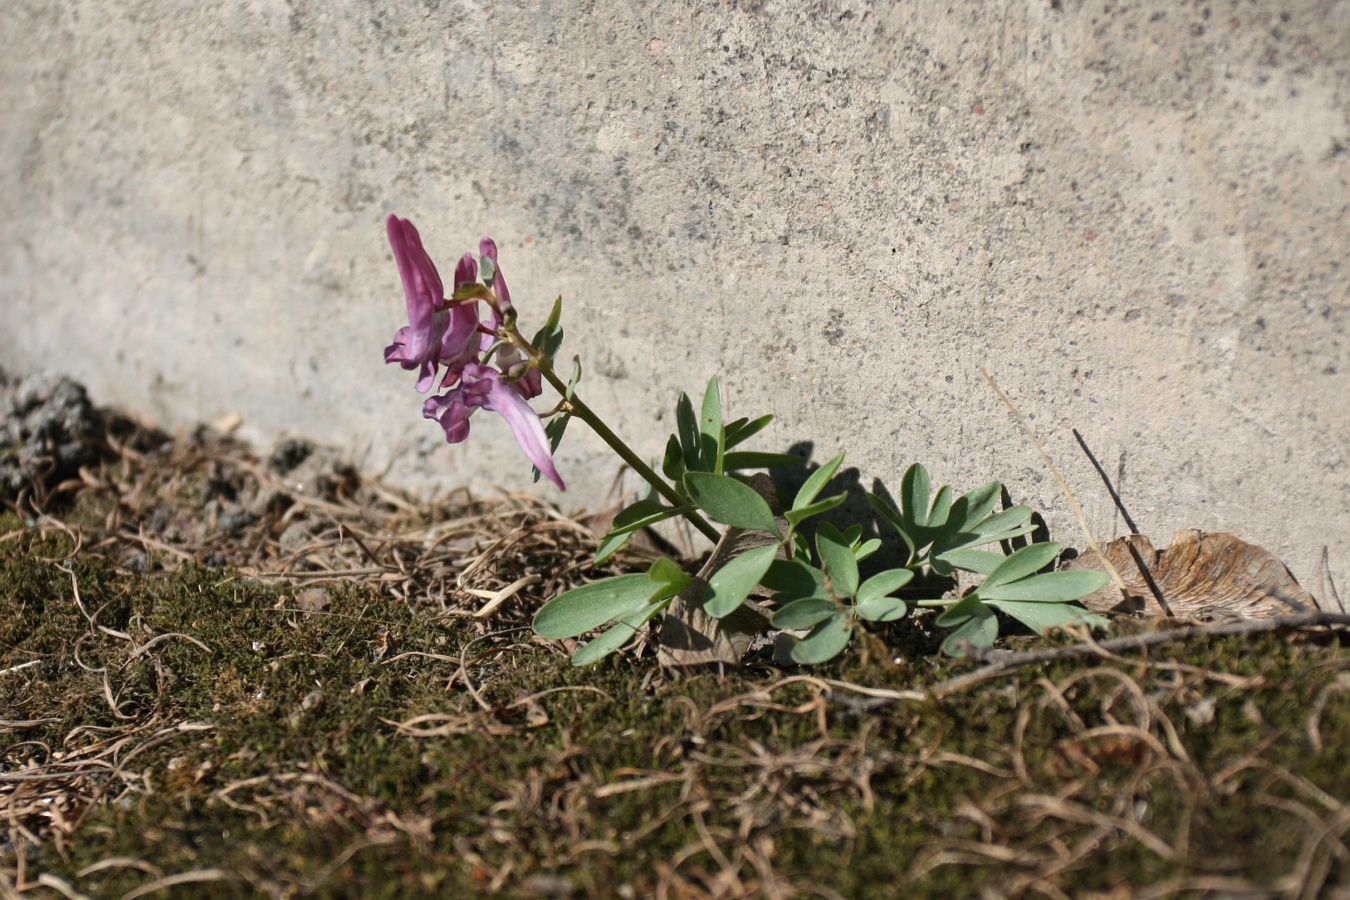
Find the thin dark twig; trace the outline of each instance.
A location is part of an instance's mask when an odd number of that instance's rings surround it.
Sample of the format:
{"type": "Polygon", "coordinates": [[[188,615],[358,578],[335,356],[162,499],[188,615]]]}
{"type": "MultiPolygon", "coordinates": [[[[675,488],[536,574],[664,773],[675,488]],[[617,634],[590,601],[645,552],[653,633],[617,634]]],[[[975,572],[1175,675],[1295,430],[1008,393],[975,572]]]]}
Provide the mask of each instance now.
{"type": "Polygon", "coordinates": [[[1082,450],[1097,471],[1118,511],[1132,534],[1139,534],[1140,532],[1136,524],[1128,512],[1120,496],[1103,467],[1089,448],[1079,431],[1074,427],[1071,431],[1082,450]]]}
{"type": "MultiPolygon", "coordinates": [[[[1083,452],[1092,464],[1106,488],[1114,504],[1133,536],[1140,534],[1138,527],[1126,508],[1118,492],[1103,467],[1095,456],[1078,430],[1074,427],[1071,432],[1083,452]]],[[[1138,570],[1158,604],[1169,618],[1174,616],[1152,574],[1133,545],[1127,542],[1127,546],[1138,570]]]]}
{"type": "Polygon", "coordinates": [[[1350,628],[1350,615],[1317,611],[1300,614],[1249,620],[1221,625],[1199,625],[1125,637],[1099,642],[1093,642],[1029,652],[1014,652],[970,649],[969,654],[978,661],[989,661],[988,665],[974,671],[938,684],[928,691],[930,697],[941,697],[1025,665],[1099,655],[1104,651],[1111,653],[1134,650],[1200,637],[1260,634],[1294,628],[1323,627],[1350,628]]]}
{"type": "Polygon", "coordinates": [[[1348,612],[1336,586],[1330,569],[1328,547],[1324,545],[1322,551],[1322,563],[1326,578],[1329,591],[1339,607],[1342,613],[1348,612]]]}
{"type": "Polygon", "coordinates": [[[1166,600],[1160,587],[1156,582],[1151,571],[1145,563],[1134,544],[1127,540],[1125,544],[1137,568],[1154,597],[1156,601],[1163,610],[1166,617],[1173,618],[1174,614],[1166,600]]]}
{"type": "Polygon", "coordinates": [[[1125,507],[1121,498],[1103,467],[1090,449],[1079,431],[1074,427],[1071,432],[1082,450],[1098,473],[1119,513],[1130,530],[1130,534],[1140,534],[1139,529],[1125,507]]]}

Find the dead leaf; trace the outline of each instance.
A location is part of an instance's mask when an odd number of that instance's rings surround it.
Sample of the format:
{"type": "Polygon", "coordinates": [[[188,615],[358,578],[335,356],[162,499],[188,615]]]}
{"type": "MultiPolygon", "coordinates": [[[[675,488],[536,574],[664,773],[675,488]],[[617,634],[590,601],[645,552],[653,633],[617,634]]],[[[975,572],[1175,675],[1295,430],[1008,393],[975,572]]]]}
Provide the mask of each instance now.
{"type": "MultiPolygon", "coordinates": [[[[750,599],[731,615],[717,620],[702,610],[708,579],[731,559],[749,550],[775,543],[775,537],[765,533],[729,527],[706,562],[687,588],[674,599],[660,620],[659,661],[665,667],[686,667],[713,664],[738,665],[756,638],[769,630],[768,616],[750,599]]],[[[755,474],[747,482],[773,506],[776,502],[772,481],[764,474],[755,474]]],[[[787,529],[786,520],[779,520],[780,528],[787,529]]]]}
{"type": "MultiPolygon", "coordinates": [[[[1285,565],[1274,555],[1229,533],[1210,533],[1190,529],[1178,531],[1171,546],[1159,552],[1145,535],[1133,535],[1103,544],[1103,553],[1127,584],[1125,598],[1115,584],[1109,584],[1081,601],[1089,609],[1096,612],[1161,617],[1165,613],[1154,592],[1159,592],[1173,616],[1211,624],[1270,617],[1321,608],[1314,597],[1298,584],[1285,565]]],[[[1066,565],[1065,569],[1106,569],[1095,552],[1090,550],[1066,565]]]]}

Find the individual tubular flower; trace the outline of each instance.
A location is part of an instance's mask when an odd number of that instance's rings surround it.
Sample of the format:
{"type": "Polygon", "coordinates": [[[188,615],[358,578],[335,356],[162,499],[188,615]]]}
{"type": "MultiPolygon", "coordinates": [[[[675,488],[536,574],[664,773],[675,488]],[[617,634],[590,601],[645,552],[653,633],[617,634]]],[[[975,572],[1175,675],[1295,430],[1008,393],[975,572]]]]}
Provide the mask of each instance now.
{"type": "Polygon", "coordinates": [[[469,418],[480,407],[499,414],[506,420],[524,454],[541,473],[561,489],[565,486],[554,465],[547,437],[539,417],[528,404],[523,393],[530,389],[520,381],[507,381],[497,369],[477,363],[469,363],[463,367],[459,385],[444,395],[430,398],[423,405],[423,415],[441,425],[450,444],[466,440],[470,431],[469,418]]]}
{"type": "MultiPolygon", "coordinates": [[[[448,368],[441,387],[448,387],[458,381],[464,365],[479,360],[484,339],[488,337],[480,332],[480,315],[477,301],[472,301],[453,306],[449,312],[449,322],[435,360],[448,368]]],[[[457,266],[455,278],[455,292],[477,280],[477,266],[472,254],[465,254],[457,266]]]]}
{"type": "Polygon", "coordinates": [[[435,379],[437,365],[451,320],[450,312],[442,308],[444,304],[443,284],[435,266],[424,249],[417,231],[410,221],[390,214],[386,223],[388,237],[397,263],[405,291],[409,325],[398,329],[392,344],[385,349],[385,363],[399,362],[404,369],[420,371],[415,389],[423,393],[430,389],[435,379]]]}

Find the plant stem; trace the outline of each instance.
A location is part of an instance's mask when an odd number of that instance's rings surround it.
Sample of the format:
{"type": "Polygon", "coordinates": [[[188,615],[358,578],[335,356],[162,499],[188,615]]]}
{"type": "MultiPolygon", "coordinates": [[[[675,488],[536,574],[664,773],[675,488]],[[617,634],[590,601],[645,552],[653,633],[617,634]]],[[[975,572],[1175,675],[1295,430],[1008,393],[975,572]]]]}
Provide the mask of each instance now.
{"type": "MultiPolygon", "coordinates": [[[[572,414],[583,421],[641,477],[675,507],[686,505],[687,501],[679,496],[672,486],[641,459],[614,433],[594,411],[573,392],[570,400],[564,399],[572,414]]],[[[513,330],[512,335],[513,343],[535,360],[542,375],[562,397],[567,398],[567,385],[558,376],[550,362],[513,330]]],[[[715,544],[722,536],[711,524],[698,513],[692,510],[681,515],[715,544]]]]}

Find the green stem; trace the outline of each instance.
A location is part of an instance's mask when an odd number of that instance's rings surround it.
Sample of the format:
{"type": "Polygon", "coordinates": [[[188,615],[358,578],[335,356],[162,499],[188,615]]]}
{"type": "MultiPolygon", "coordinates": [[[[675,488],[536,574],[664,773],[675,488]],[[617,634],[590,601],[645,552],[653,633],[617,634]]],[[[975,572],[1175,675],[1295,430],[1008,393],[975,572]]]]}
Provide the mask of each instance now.
{"type": "MultiPolygon", "coordinates": [[[[671,485],[642,460],[612,431],[594,411],[577,396],[574,391],[570,400],[565,400],[572,414],[583,421],[641,477],[674,506],[684,506],[688,502],[678,494],[671,485]]],[[[535,348],[522,338],[517,330],[509,329],[512,343],[535,360],[542,375],[562,397],[567,398],[567,385],[558,376],[550,362],[535,348]]],[[[681,515],[715,544],[722,536],[709,522],[696,512],[692,510],[681,515]]]]}

